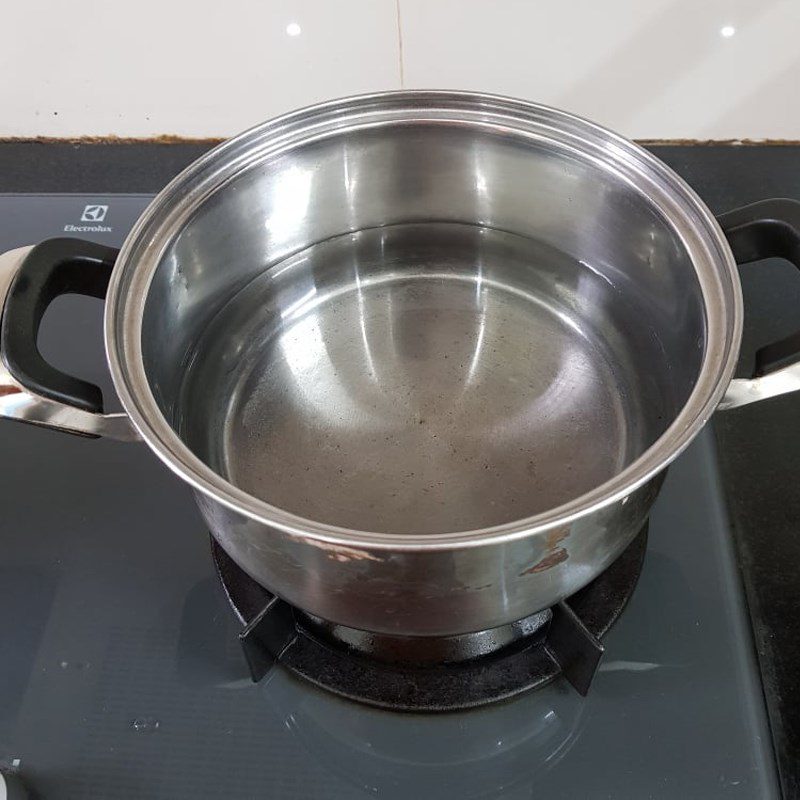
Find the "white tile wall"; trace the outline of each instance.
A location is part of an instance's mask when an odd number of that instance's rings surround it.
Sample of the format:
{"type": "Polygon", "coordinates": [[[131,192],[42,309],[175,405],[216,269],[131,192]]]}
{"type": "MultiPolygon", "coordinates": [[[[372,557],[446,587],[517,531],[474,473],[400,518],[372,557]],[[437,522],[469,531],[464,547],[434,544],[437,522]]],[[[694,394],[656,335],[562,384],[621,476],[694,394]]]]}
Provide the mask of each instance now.
{"type": "Polygon", "coordinates": [[[635,138],[800,138],[800,2],[793,0],[567,0],[560,2],[525,2],[521,0],[400,0],[405,84],[409,87],[448,86],[506,93],[569,109],[635,138]]]}
{"type": "Polygon", "coordinates": [[[3,8],[4,44],[0,52],[0,135],[148,135],[225,136],[278,113],[315,101],[351,93],[404,87],[465,88],[510,94],[566,108],[637,138],[800,138],[800,0],[560,0],[252,0],[177,2],[173,0],[87,0],[68,4],[60,0],[30,0],[3,8]]]}
{"type": "Polygon", "coordinates": [[[346,94],[400,87],[396,3],[392,0],[80,0],[28,0],[4,4],[2,16],[5,35],[0,53],[0,135],[101,135],[146,136],[163,133],[190,136],[227,136],[291,108],[346,94]]]}

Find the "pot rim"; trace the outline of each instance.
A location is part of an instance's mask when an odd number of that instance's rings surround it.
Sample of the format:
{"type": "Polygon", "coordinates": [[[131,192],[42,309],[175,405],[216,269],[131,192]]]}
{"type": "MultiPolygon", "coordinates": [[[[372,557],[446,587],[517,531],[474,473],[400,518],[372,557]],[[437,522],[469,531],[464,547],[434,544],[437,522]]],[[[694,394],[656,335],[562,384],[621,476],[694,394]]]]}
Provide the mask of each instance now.
{"type": "Polygon", "coordinates": [[[627,496],[665,469],[688,445],[713,414],[733,376],[740,345],[743,313],[741,288],[733,255],[716,218],[683,179],[644,148],[586,119],[550,107],[496,95],[459,91],[401,91],[366,94],[322,103],[280,116],[254,127],[212,149],[180,173],[149,204],[125,240],[110,281],[104,321],[106,352],[114,384],[126,412],[146,443],[171,470],[198,491],[235,512],[286,534],[328,545],[386,550],[432,550],[483,545],[533,536],[572,523],[614,503],[625,503],[627,496]],[[612,478],[564,504],[529,517],[481,529],[422,535],[351,530],[303,518],[252,496],[228,482],[198,458],[178,436],[157,405],[145,371],[141,343],[142,320],[150,282],[166,247],[202,202],[233,177],[274,154],[318,138],[339,135],[350,129],[394,124],[404,121],[458,123],[544,141],[594,162],[647,195],[678,236],[692,258],[703,298],[706,328],[705,347],[699,376],[690,396],[668,428],[643,454],[612,478]]]}

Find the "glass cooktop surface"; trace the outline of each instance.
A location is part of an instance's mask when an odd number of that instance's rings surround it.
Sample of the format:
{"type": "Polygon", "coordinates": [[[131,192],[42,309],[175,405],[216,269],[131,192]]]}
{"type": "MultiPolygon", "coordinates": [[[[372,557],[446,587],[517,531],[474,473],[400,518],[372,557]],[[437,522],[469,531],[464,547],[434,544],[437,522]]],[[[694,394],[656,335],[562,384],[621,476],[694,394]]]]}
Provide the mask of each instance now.
{"type": "MultiPolygon", "coordinates": [[[[237,639],[239,627],[215,575],[208,538],[189,489],[167,471],[145,445],[83,439],[1,420],[0,447],[4,463],[0,494],[0,606],[4,610],[0,670],[0,769],[15,774],[37,798],[326,798],[617,798],[769,798],[777,795],[774,761],[760,683],[719,480],[713,437],[705,431],[672,467],[652,515],[643,573],[626,611],[604,640],[606,652],[588,696],[583,699],[561,679],[538,691],[478,710],[437,715],[400,714],[368,708],[324,693],[276,668],[259,684],[252,684],[237,639]]],[[[0,246],[3,250],[69,234],[118,246],[149,198],[130,195],[0,195],[0,246]]],[[[70,295],[58,299],[47,313],[40,343],[45,356],[63,368],[100,385],[113,398],[102,347],[102,302],[70,295]]]]}

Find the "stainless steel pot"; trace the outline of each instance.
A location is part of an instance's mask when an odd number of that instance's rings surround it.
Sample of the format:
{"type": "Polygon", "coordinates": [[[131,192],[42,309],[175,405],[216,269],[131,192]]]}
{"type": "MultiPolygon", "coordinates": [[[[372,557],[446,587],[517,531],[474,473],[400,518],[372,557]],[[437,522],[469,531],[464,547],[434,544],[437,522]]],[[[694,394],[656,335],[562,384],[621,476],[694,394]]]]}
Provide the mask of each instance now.
{"type": "Polygon", "coordinates": [[[687,185],[647,151],[591,123],[553,109],[493,96],[447,92],[399,92],[339,100],[283,116],[230,140],[191,165],[155,198],[118,252],[83,241],[55,240],[3,255],[1,415],[84,434],[141,439],[194,490],[201,510],[218,542],[245,571],[291,603],[323,619],[366,630],[409,635],[447,635],[485,629],[520,619],[573,593],[609,565],[640,529],[657,494],[665,469],[721,405],[729,407],[800,387],[800,365],[771,369],[797,348],[792,343],[763,351],[760,376],[731,382],[740,344],[743,306],[735,262],[779,255],[800,263],[800,205],[776,200],[741,209],[717,221],[687,185]],[[106,349],[111,372],[126,415],[103,415],[100,391],[45,364],[36,347],[37,328],[49,300],[65,291],[106,294],[106,349]]]}

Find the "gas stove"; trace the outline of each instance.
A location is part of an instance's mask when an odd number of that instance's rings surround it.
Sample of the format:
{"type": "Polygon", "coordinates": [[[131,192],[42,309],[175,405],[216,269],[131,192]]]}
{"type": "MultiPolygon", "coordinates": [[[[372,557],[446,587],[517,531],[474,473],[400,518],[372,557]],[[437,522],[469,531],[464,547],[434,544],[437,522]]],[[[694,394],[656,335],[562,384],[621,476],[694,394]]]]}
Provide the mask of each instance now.
{"type": "MultiPolygon", "coordinates": [[[[391,798],[758,797],[779,796],[773,747],[712,436],[705,431],[671,468],[649,524],[628,552],[581,595],[510,630],[457,642],[437,642],[433,657],[425,647],[398,664],[396,643],[298,616],[241,573],[209,541],[190,494],[143,446],[75,438],[7,423],[0,426],[0,450],[4,455],[0,597],[6,613],[0,676],[0,768],[41,798],[391,798]],[[249,668],[239,643],[243,625],[249,668]]],[[[144,195],[0,195],[0,246],[3,250],[60,235],[75,235],[118,246],[149,197],[144,195]]],[[[55,302],[45,320],[40,347],[47,358],[113,393],[102,353],[100,301],[70,295],[55,302]]]]}

